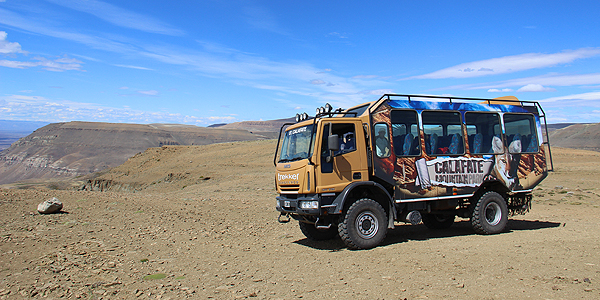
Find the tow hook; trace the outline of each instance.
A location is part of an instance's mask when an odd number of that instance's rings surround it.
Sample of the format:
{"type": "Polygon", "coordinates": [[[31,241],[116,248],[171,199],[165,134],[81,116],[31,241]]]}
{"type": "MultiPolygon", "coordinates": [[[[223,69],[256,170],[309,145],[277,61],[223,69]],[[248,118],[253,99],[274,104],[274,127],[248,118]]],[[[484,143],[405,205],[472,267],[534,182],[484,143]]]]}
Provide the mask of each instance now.
{"type": "Polygon", "coordinates": [[[290,222],[291,219],[288,213],[281,213],[278,217],[278,219],[277,219],[279,223],[286,223],[290,222]],[[284,216],[288,219],[281,219],[283,215],[284,216]]]}
{"type": "Polygon", "coordinates": [[[318,229],[328,229],[330,228],[332,224],[331,223],[327,225],[319,225],[318,223],[320,219],[318,217],[315,223],[315,227],[318,229]]]}

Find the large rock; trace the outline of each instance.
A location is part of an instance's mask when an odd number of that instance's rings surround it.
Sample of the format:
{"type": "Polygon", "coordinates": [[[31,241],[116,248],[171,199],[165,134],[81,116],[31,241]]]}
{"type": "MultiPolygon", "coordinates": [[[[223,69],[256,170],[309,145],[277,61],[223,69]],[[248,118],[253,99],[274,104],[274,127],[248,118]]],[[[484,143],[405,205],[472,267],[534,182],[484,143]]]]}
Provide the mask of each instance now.
{"type": "Polygon", "coordinates": [[[45,201],[39,204],[37,209],[40,214],[50,214],[59,212],[63,207],[63,204],[56,197],[52,197],[54,198],[45,201]]]}

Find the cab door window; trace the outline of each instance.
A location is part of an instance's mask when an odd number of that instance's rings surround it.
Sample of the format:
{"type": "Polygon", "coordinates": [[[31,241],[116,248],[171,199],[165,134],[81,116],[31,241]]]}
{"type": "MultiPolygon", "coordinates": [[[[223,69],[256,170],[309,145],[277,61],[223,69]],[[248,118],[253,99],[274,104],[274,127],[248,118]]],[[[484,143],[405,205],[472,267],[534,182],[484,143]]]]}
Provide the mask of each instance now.
{"type": "Polygon", "coordinates": [[[354,124],[347,124],[344,123],[340,124],[327,124],[323,127],[321,157],[321,173],[329,173],[333,172],[333,157],[356,151],[356,132],[354,124]],[[338,135],[339,145],[339,149],[333,152],[333,156],[329,148],[328,141],[328,137],[330,133],[330,127],[331,125],[331,135],[338,135]],[[327,161],[327,157],[331,157],[329,161],[327,161]]]}

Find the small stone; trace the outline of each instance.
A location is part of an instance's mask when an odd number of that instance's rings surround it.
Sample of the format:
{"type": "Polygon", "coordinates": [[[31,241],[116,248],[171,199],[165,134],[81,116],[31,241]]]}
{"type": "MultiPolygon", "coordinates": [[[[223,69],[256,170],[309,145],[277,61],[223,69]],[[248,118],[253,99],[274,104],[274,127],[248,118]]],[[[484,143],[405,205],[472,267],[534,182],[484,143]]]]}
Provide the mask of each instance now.
{"type": "Polygon", "coordinates": [[[50,214],[59,212],[63,207],[63,206],[62,202],[55,197],[52,198],[43,202],[38,205],[37,209],[40,214],[50,214]]]}

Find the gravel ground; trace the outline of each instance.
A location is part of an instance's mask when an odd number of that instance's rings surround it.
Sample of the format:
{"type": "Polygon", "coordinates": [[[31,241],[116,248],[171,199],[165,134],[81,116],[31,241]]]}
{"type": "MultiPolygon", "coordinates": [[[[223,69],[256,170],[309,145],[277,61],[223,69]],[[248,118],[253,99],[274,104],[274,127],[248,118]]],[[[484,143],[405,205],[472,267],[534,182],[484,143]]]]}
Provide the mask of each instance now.
{"type": "Polygon", "coordinates": [[[0,189],[0,299],[57,298],[82,299],[179,299],[184,298],[213,299],[318,299],[327,298],[350,299],[599,299],[600,293],[600,153],[553,148],[556,170],[535,191],[533,208],[527,215],[510,218],[508,231],[499,235],[483,236],[474,234],[467,220],[459,218],[449,230],[429,230],[422,225],[396,224],[381,246],[371,250],[353,251],[346,249],[341,241],[311,242],[303,236],[296,223],[279,224],[274,206],[272,140],[192,147],[165,147],[151,149],[103,175],[116,181],[144,183],[142,192],[102,192],[37,189],[0,189]],[[36,213],[37,204],[56,196],[64,204],[63,213],[48,215],[36,213]],[[233,155],[242,145],[245,155],[233,155]]]}

